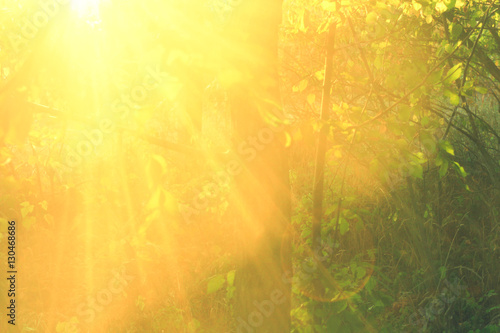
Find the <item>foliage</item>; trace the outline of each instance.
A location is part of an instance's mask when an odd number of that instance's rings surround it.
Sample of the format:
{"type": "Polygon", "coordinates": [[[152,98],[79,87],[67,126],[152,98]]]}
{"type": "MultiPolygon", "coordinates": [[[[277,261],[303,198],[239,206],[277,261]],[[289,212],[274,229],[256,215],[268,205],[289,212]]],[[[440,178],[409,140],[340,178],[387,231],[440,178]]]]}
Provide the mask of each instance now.
{"type": "MultiPolygon", "coordinates": [[[[228,96],[233,87],[253,79],[235,69],[249,45],[236,43],[240,1],[147,1],[122,3],[109,0],[76,12],[75,5],[58,1],[50,8],[34,0],[0,2],[0,57],[0,243],[4,245],[7,221],[20,220],[23,301],[20,324],[25,330],[69,332],[90,330],[136,332],[229,332],[235,299],[235,270],[241,259],[236,235],[240,221],[228,209],[235,204],[233,181],[226,171],[238,152],[230,151],[232,135],[228,96]],[[203,108],[203,130],[198,133],[189,110],[196,99],[203,108]],[[118,292],[112,292],[117,273],[123,282],[118,292]]],[[[500,181],[499,85],[500,77],[500,6],[495,1],[433,0],[369,0],[352,1],[288,0],[284,2],[280,46],[281,95],[287,119],[285,130],[292,192],[293,292],[291,318],[293,332],[496,332],[500,331],[498,284],[500,181]],[[311,252],[312,188],[317,134],[328,127],[321,254],[311,252]],[[330,24],[336,25],[333,84],[329,96],[320,95],[324,77],[325,39],[330,24]],[[331,102],[329,120],[320,122],[319,112],[323,97],[331,102]],[[451,297],[449,280],[464,288],[451,297]]],[[[0,262],[6,262],[6,252],[1,250],[0,262]]],[[[8,298],[2,293],[0,304],[8,298]]]]}

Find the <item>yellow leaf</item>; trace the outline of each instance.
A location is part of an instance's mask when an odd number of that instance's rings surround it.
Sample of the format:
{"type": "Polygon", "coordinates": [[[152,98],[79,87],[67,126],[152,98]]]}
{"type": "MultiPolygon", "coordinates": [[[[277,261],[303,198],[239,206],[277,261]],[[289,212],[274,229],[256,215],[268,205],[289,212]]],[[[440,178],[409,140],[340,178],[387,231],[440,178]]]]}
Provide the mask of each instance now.
{"type": "Polygon", "coordinates": [[[173,214],[173,213],[178,211],[178,208],[177,201],[174,196],[169,192],[165,190],[162,191],[163,197],[163,207],[166,211],[167,212],[173,214]]]}
{"type": "Polygon", "coordinates": [[[161,204],[160,199],[161,201],[161,190],[159,189],[157,189],[152,195],[146,205],[146,209],[149,210],[154,210],[159,208],[161,204]]]}
{"type": "Polygon", "coordinates": [[[336,2],[324,1],[321,4],[321,6],[324,10],[333,12],[336,11],[336,2]]]}
{"type": "Polygon", "coordinates": [[[291,135],[287,132],[285,132],[285,136],[286,140],[285,143],[285,147],[289,147],[291,145],[292,139],[291,135]]]}
{"type": "Polygon", "coordinates": [[[324,69],[322,70],[318,70],[320,71],[315,72],[315,76],[318,80],[323,81],[324,77],[324,73],[325,73],[324,69]]]}
{"type": "Polygon", "coordinates": [[[34,206],[32,205],[27,201],[21,203],[22,208],[21,209],[22,217],[24,218],[30,213],[33,211],[34,206]]]}
{"type": "Polygon", "coordinates": [[[305,25],[305,20],[304,18],[305,14],[305,10],[304,10],[301,15],[300,22],[299,31],[303,32],[307,32],[308,29],[307,28],[305,25]]]}
{"type": "Polygon", "coordinates": [[[309,80],[305,79],[303,80],[299,83],[298,90],[300,92],[304,91],[307,87],[308,85],[308,81],[309,80]]]}
{"type": "Polygon", "coordinates": [[[45,201],[43,201],[39,203],[42,208],[46,211],[48,207],[48,205],[47,201],[43,200],[45,201]]]}
{"type": "Polygon", "coordinates": [[[315,101],[315,94],[309,94],[307,97],[307,102],[311,105],[313,105],[315,101]]]}
{"type": "Polygon", "coordinates": [[[44,217],[45,220],[49,226],[53,226],[54,224],[54,220],[53,216],[49,214],[45,214],[44,217]]]}
{"type": "Polygon", "coordinates": [[[377,20],[378,16],[375,12],[370,12],[366,17],[366,22],[369,24],[375,24],[377,20]]]}
{"type": "Polygon", "coordinates": [[[148,164],[147,169],[148,182],[150,187],[153,187],[161,182],[163,175],[166,173],[167,169],[167,165],[165,160],[162,156],[158,155],[153,155],[148,164]]]}
{"type": "Polygon", "coordinates": [[[439,1],[436,5],[435,8],[437,12],[442,13],[446,11],[448,9],[446,5],[443,1],[439,1]]]}

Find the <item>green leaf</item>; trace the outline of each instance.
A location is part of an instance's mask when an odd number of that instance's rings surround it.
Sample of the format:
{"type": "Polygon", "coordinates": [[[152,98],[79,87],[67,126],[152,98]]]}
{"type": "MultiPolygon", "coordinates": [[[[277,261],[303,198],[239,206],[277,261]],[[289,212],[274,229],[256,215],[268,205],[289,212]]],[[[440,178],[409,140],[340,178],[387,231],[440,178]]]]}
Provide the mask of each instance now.
{"type": "Polygon", "coordinates": [[[229,286],[232,286],[234,283],[235,274],[235,270],[232,270],[227,273],[227,282],[229,286]]]}
{"type": "Polygon", "coordinates": [[[442,13],[446,11],[447,11],[448,8],[444,2],[445,1],[440,1],[436,4],[435,8],[438,13],[442,13]]]}
{"type": "Polygon", "coordinates": [[[441,166],[443,164],[444,160],[440,154],[438,154],[435,160],[435,165],[437,166],[441,166]]]}
{"type": "Polygon", "coordinates": [[[456,80],[461,77],[462,71],[462,67],[461,69],[462,63],[458,63],[458,64],[454,66],[449,70],[448,71],[444,79],[444,82],[448,84],[450,84],[454,82],[456,80]]]}
{"type": "Polygon", "coordinates": [[[457,40],[462,33],[463,31],[463,26],[457,23],[452,23],[449,27],[450,32],[450,36],[452,40],[457,40]]]}
{"type": "Polygon", "coordinates": [[[207,287],[207,294],[210,294],[215,292],[219,290],[223,287],[226,280],[224,276],[220,275],[215,275],[217,276],[213,276],[208,282],[207,287]]]}
{"type": "Polygon", "coordinates": [[[349,231],[349,222],[344,219],[345,218],[340,218],[339,222],[339,226],[340,234],[343,235],[348,231],[349,231]]]}
{"type": "Polygon", "coordinates": [[[421,125],[425,127],[426,126],[428,125],[430,121],[429,117],[425,116],[423,117],[422,117],[421,121],[421,125]]]}
{"type": "Polygon", "coordinates": [[[410,169],[410,175],[414,178],[423,179],[423,169],[422,165],[418,164],[412,164],[411,168],[410,169]]]}
{"type": "Polygon", "coordinates": [[[330,215],[336,210],[337,206],[333,205],[329,206],[326,210],[325,215],[328,215],[326,216],[330,215]]]}
{"type": "Polygon", "coordinates": [[[369,294],[371,294],[374,289],[374,288],[377,284],[377,283],[376,279],[372,276],[368,281],[365,286],[365,290],[368,291],[369,294]]]}
{"type": "Polygon", "coordinates": [[[411,107],[407,105],[401,105],[399,109],[398,117],[400,121],[408,122],[410,118],[411,114],[411,107]]]}
{"type": "Polygon", "coordinates": [[[464,168],[457,162],[454,162],[454,165],[456,170],[459,174],[460,176],[464,178],[468,175],[464,168]]]}
{"type": "Polygon", "coordinates": [[[496,310],[500,309],[500,305],[495,305],[497,306],[494,306],[486,310],[486,313],[489,313],[495,310],[496,310]]]}
{"type": "Polygon", "coordinates": [[[455,106],[459,105],[460,101],[460,99],[458,95],[456,94],[452,94],[454,95],[450,96],[450,103],[455,106]]]}
{"type": "Polygon", "coordinates": [[[454,8],[455,8],[456,0],[444,0],[445,5],[446,5],[448,10],[450,10],[454,8]]]}
{"type": "Polygon", "coordinates": [[[440,178],[442,178],[446,175],[448,168],[449,164],[448,160],[442,160],[442,163],[439,170],[439,174],[440,178]]]}
{"type": "Polygon", "coordinates": [[[347,307],[348,306],[348,302],[346,300],[342,300],[340,301],[335,303],[335,307],[334,305],[333,310],[336,314],[339,314],[344,311],[347,307]]]}
{"type": "Polygon", "coordinates": [[[447,89],[444,91],[444,95],[448,97],[449,97],[450,101],[451,104],[455,106],[459,105],[460,101],[460,99],[459,95],[447,89]]]}
{"type": "Polygon", "coordinates": [[[488,91],[488,89],[484,87],[474,87],[474,90],[481,94],[483,94],[483,95],[487,93],[488,91]]]}
{"type": "Polygon", "coordinates": [[[360,267],[358,266],[355,270],[355,275],[357,279],[359,279],[363,278],[366,274],[366,269],[362,267],[360,267]]]}
{"type": "Polygon", "coordinates": [[[22,217],[25,218],[28,214],[32,212],[34,208],[34,206],[32,205],[27,201],[21,203],[22,208],[21,209],[22,217]]]}
{"type": "Polygon", "coordinates": [[[453,156],[455,155],[454,152],[454,150],[450,142],[448,141],[441,141],[439,144],[440,148],[445,151],[449,154],[453,156]]]}
{"type": "Polygon", "coordinates": [[[436,71],[432,73],[427,81],[430,85],[438,84],[437,83],[441,81],[440,80],[443,74],[443,69],[436,71]]]}
{"type": "Polygon", "coordinates": [[[439,269],[440,275],[440,279],[443,280],[446,276],[446,274],[447,270],[445,266],[441,266],[439,269]]]}
{"type": "Polygon", "coordinates": [[[436,150],[436,141],[433,136],[433,135],[428,132],[429,131],[422,130],[419,135],[420,141],[425,149],[431,153],[434,153],[436,150]]]}

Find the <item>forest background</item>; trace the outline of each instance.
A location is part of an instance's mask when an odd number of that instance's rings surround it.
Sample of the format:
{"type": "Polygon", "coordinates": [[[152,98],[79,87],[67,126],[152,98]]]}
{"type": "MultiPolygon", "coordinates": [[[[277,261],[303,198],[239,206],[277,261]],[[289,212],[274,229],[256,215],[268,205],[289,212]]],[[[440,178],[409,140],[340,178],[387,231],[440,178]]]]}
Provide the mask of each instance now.
{"type": "Polygon", "coordinates": [[[499,266],[500,240],[499,214],[500,204],[500,3],[490,0],[287,0],[283,1],[245,0],[128,1],[104,0],[0,0],[0,239],[2,332],[444,332],[500,332],[499,266]],[[8,278],[9,249],[14,251],[17,272],[14,297],[7,292],[11,286],[8,278]],[[8,324],[10,299],[16,302],[16,326],[8,324]]]}

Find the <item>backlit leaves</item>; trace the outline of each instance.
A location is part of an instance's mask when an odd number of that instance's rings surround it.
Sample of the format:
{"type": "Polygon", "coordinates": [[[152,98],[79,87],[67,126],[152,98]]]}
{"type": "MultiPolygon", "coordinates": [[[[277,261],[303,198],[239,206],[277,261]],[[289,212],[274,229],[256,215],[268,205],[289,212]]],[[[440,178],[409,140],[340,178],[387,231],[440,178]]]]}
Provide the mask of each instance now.
{"type": "Polygon", "coordinates": [[[216,292],[221,289],[224,285],[226,281],[225,277],[222,275],[215,275],[208,280],[207,287],[207,294],[211,294],[216,292]]]}
{"type": "Polygon", "coordinates": [[[165,160],[162,156],[158,155],[153,155],[150,160],[146,169],[147,175],[148,184],[150,188],[158,186],[161,182],[163,177],[166,173],[167,169],[167,165],[165,160]]]}
{"type": "Polygon", "coordinates": [[[461,77],[462,71],[462,63],[458,63],[450,69],[449,69],[444,78],[443,81],[446,84],[450,84],[457,80],[457,79],[461,77]]]}

